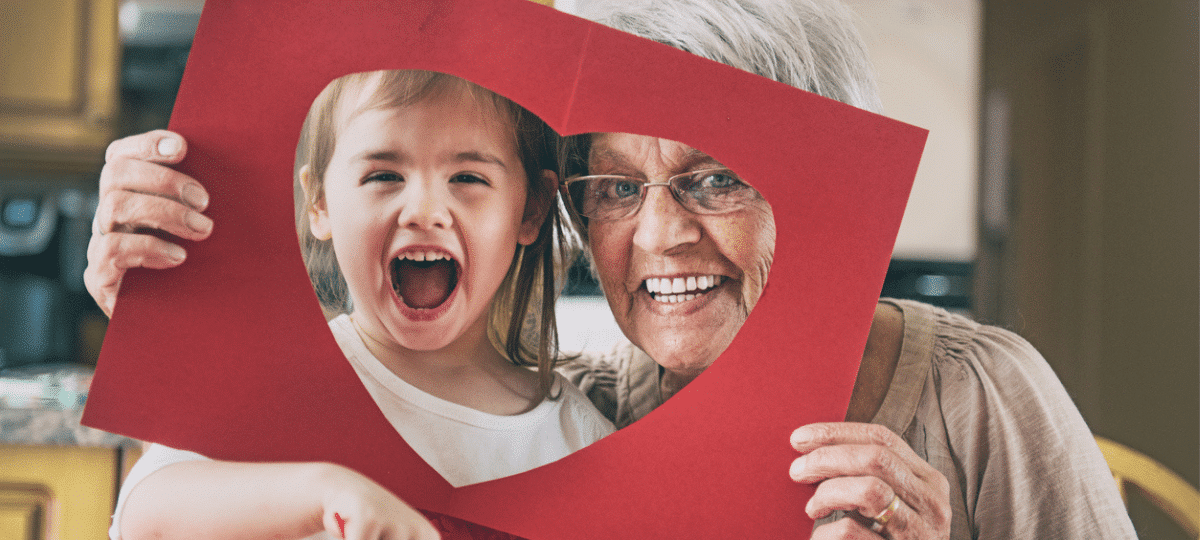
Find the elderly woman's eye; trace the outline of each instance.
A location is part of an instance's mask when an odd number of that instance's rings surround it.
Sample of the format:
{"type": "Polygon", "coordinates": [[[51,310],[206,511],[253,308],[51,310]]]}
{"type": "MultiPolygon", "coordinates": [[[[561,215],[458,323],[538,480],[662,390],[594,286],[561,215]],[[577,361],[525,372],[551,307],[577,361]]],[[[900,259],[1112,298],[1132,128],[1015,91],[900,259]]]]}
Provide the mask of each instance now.
{"type": "Polygon", "coordinates": [[[597,184],[593,192],[598,194],[601,198],[610,199],[622,199],[637,196],[640,191],[640,182],[631,179],[609,178],[596,179],[597,184]]]}
{"type": "Polygon", "coordinates": [[[687,185],[679,187],[682,194],[697,205],[693,210],[703,213],[719,213],[737,209],[759,196],[757,191],[745,183],[734,173],[727,169],[699,171],[688,179],[687,185]]]}
{"type": "Polygon", "coordinates": [[[746,186],[730,171],[725,170],[723,171],[707,172],[699,175],[695,178],[692,189],[718,190],[726,190],[738,188],[746,186]]]}

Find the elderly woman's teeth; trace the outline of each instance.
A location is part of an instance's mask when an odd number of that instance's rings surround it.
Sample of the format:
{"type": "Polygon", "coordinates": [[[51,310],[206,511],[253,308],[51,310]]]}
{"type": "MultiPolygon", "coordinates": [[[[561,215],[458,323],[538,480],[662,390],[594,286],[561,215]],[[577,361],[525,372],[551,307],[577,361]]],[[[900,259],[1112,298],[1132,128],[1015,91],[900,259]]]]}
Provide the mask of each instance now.
{"type": "Polygon", "coordinates": [[[723,282],[725,276],[708,275],[704,276],[696,276],[669,278],[650,278],[645,281],[645,288],[655,300],[666,303],[677,303],[691,300],[723,282]]]}

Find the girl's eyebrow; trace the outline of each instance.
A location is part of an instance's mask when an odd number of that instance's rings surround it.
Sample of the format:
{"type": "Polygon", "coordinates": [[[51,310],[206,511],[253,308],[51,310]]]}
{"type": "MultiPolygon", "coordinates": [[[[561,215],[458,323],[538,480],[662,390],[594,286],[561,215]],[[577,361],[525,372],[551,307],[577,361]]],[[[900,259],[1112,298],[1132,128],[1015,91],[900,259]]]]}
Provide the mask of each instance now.
{"type": "MultiPolygon", "coordinates": [[[[507,171],[507,164],[500,158],[490,153],[479,151],[464,151],[453,154],[448,161],[455,163],[473,162],[493,164],[507,171]]],[[[363,162],[380,161],[396,163],[403,163],[409,161],[408,156],[393,150],[367,150],[352,158],[351,162],[363,162]]]]}
{"type": "Polygon", "coordinates": [[[406,157],[400,153],[392,150],[367,150],[351,158],[350,162],[373,161],[402,162],[407,161],[406,157]]]}
{"type": "Polygon", "coordinates": [[[457,163],[468,162],[475,162],[493,164],[507,171],[508,167],[504,161],[498,157],[490,153],[478,151],[465,151],[454,154],[453,161],[457,163]]]}

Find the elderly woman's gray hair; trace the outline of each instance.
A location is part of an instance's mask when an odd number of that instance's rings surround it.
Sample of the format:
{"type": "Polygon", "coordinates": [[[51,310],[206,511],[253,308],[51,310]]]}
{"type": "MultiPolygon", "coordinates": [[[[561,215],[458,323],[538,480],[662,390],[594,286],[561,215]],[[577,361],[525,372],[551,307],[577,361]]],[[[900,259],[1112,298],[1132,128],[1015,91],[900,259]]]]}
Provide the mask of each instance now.
{"type": "Polygon", "coordinates": [[[878,112],[882,109],[873,74],[862,40],[855,28],[852,12],[838,0],[592,0],[582,2],[582,16],[599,23],[864,109],[878,112]]]}

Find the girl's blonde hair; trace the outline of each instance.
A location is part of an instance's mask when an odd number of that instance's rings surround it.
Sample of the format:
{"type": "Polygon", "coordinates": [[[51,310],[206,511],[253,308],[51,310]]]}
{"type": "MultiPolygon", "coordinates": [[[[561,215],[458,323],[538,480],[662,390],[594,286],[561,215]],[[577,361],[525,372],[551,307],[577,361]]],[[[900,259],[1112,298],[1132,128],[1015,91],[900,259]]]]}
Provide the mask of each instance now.
{"type": "Polygon", "coordinates": [[[304,263],[327,319],[353,310],[348,288],[336,260],[332,242],[312,236],[307,212],[323,195],[324,177],[337,143],[339,118],[346,117],[340,109],[344,104],[343,95],[373,88],[373,93],[356,111],[407,107],[448,93],[459,92],[468,94],[481,106],[492,106],[497,114],[510,120],[519,155],[527,177],[526,212],[541,210],[546,216],[536,240],[528,246],[518,246],[512,262],[494,298],[489,313],[488,336],[499,351],[515,364],[538,366],[541,395],[550,396],[554,367],[558,354],[554,304],[566,267],[582,247],[563,216],[565,211],[555,192],[543,182],[542,170],[557,171],[556,151],[558,136],[541,119],[506,98],[460,78],[436,72],[413,70],[391,70],[350,74],[332,81],[315,99],[304,122],[296,154],[294,177],[294,199],[297,231],[304,263]],[[309,183],[307,196],[299,173],[307,166],[309,183]]]}

